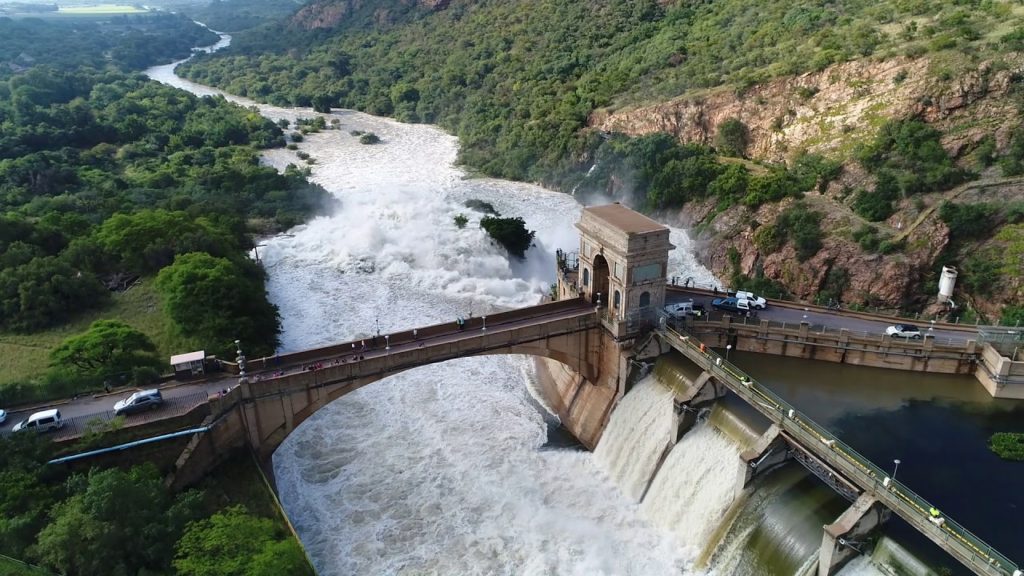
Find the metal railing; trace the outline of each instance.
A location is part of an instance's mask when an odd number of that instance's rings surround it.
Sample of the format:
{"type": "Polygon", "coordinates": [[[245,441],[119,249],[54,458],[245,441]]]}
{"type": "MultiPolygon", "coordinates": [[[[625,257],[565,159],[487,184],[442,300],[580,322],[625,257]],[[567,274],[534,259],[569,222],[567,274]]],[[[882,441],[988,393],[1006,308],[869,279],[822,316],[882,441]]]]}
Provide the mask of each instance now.
{"type": "Polygon", "coordinates": [[[785,433],[799,442],[864,490],[870,492],[881,502],[942,547],[977,574],[1007,576],[1019,576],[1017,565],[958,523],[947,517],[939,524],[931,522],[929,512],[934,506],[900,482],[890,479],[886,472],[762,385],[689,334],[663,326],[658,331],[674,347],[718,379],[779,427],[785,433]]]}
{"type": "MultiPolygon", "coordinates": [[[[924,339],[898,338],[891,337],[882,332],[876,331],[854,330],[829,326],[808,321],[808,334],[838,336],[844,333],[851,337],[867,340],[874,340],[880,343],[923,344],[924,339]]],[[[755,311],[749,316],[734,315],[716,311],[710,311],[698,317],[688,317],[694,326],[721,322],[725,316],[731,317],[731,324],[753,328],[761,326],[761,321],[755,311]]],[[[931,337],[934,345],[953,348],[964,348],[968,340],[966,337],[954,338],[949,336],[931,337]]],[[[801,328],[802,321],[791,322],[768,320],[767,325],[771,332],[790,330],[797,331],[801,328]]],[[[925,336],[930,336],[932,332],[926,329],[921,333],[925,336]]]]}

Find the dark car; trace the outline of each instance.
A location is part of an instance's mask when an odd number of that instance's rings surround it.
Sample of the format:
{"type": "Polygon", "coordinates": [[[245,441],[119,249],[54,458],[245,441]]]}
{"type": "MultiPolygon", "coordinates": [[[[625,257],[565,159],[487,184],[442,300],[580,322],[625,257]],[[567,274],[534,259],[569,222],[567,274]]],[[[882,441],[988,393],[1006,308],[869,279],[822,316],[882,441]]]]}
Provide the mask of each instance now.
{"type": "Polygon", "coordinates": [[[159,390],[154,389],[137,391],[127,398],[119,401],[114,405],[114,411],[116,416],[133,414],[142,411],[155,409],[162,405],[163,399],[159,390]]]}

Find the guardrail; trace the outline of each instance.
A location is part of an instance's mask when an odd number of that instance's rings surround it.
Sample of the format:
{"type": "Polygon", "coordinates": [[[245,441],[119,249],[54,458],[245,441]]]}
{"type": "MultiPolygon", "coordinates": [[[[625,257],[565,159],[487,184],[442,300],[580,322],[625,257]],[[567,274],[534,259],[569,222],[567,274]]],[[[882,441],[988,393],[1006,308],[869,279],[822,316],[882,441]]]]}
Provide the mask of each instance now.
{"type": "Polygon", "coordinates": [[[658,331],[671,345],[718,379],[789,435],[864,490],[872,493],[876,498],[925,535],[945,549],[976,574],[998,576],[1021,576],[1021,571],[1017,565],[964,527],[945,516],[939,526],[930,520],[929,512],[934,506],[900,482],[890,479],[886,472],[789,404],[691,335],[663,326],[658,331]]]}
{"type": "MultiPolygon", "coordinates": [[[[917,343],[923,343],[925,335],[930,337],[935,345],[949,347],[956,347],[963,348],[969,339],[965,337],[939,336],[932,336],[933,331],[927,328],[921,332],[923,337],[919,339],[891,337],[882,332],[839,328],[807,321],[809,334],[820,335],[832,335],[837,336],[845,332],[848,336],[869,340],[875,340],[880,343],[891,342],[896,342],[908,344],[917,343]]],[[[752,327],[759,327],[762,321],[755,310],[748,316],[731,314],[713,310],[705,313],[698,317],[688,316],[689,321],[695,324],[721,322],[724,317],[731,317],[731,324],[752,327]]],[[[773,330],[799,330],[802,322],[798,321],[790,322],[774,320],[768,320],[768,327],[773,330]]]]}

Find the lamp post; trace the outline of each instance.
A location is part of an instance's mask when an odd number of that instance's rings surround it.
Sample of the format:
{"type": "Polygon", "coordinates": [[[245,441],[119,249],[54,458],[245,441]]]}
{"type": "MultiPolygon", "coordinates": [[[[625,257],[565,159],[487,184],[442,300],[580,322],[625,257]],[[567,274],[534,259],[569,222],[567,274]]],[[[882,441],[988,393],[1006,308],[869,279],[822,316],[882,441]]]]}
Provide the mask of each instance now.
{"type": "Polygon", "coordinates": [[[726,347],[726,361],[728,362],[731,349],[732,349],[732,345],[730,344],[729,343],[726,347]]]}
{"type": "Polygon", "coordinates": [[[240,340],[236,339],[234,343],[236,347],[237,356],[236,357],[236,361],[239,367],[239,383],[243,382],[246,376],[245,367],[246,369],[246,358],[244,355],[240,346],[240,340]]]}
{"type": "Polygon", "coordinates": [[[902,460],[898,459],[893,459],[894,465],[894,470],[892,476],[892,480],[895,481],[898,468],[902,460]]]}

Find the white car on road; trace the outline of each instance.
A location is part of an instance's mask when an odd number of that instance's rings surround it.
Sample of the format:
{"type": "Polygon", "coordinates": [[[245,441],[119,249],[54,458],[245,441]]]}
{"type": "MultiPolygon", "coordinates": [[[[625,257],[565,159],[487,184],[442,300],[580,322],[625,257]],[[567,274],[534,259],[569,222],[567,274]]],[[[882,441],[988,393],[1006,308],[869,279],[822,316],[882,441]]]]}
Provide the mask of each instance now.
{"type": "Polygon", "coordinates": [[[897,324],[888,327],[886,330],[887,335],[894,338],[917,339],[921,339],[923,336],[918,327],[907,324],[897,324]]]}
{"type": "Polygon", "coordinates": [[[734,296],[736,299],[740,300],[745,299],[750,307],[759,310],[764,310],[767,305],[766,299],[748,291],[737,291],[734,296]]]}

